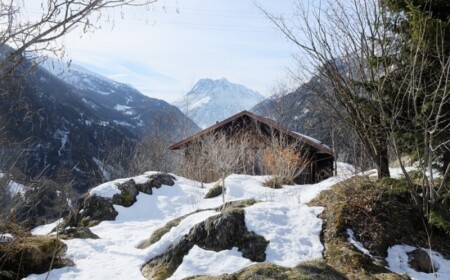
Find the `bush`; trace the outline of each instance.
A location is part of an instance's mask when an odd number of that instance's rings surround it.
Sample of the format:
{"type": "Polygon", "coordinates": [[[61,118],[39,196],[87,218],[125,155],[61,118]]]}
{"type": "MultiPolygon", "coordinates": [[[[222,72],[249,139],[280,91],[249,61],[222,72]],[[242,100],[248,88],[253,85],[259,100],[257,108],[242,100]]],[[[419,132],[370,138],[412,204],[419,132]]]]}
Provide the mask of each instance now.
{"type": "Polygon", "coordinates": [[[282,188],[282,185],[290,185],[294,184],[294,182],[292,178],[277,176],[273,176],[265,180],[264,185],[264,186],[275,189],[279,189],[282,188]]]}

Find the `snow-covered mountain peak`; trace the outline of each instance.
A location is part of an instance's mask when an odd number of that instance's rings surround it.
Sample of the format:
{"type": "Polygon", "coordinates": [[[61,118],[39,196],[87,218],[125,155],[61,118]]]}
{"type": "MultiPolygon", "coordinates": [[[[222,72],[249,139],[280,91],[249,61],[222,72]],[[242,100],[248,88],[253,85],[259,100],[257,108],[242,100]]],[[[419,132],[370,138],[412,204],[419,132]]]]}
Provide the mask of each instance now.
{"type": "Polygon", "coordinates": [[[261,94],[242,85],[230,82],[226,78],[216,79],[204,78],[199,80],[189,92],[179,101],[174,103],[201,127],[205,128],[217,122],[233,115],[243,110],[248,110],[256,104],[265,99],[261,94]]]}

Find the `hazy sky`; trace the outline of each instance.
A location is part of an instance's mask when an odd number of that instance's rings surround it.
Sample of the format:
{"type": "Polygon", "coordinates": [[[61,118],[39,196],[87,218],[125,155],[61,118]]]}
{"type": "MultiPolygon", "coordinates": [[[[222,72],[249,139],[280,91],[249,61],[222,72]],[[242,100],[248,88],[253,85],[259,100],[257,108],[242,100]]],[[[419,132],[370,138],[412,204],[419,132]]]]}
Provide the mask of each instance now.
{"type": "MultiPolygon", "coordinates": [[[[269,96],[271,86],[286,75],[286,68],[294,64],[292,57],[295,49],[269,21],[255,5],[253,0],[161,0],[149,11],[137,10],[125,11],[125,18],[116,20],[114,29],[111,24],[104,24],[101,30],[81,36],[81,31],[74,31],[64,38],[68,56],[73,62],[118,81],[131,84],[146,95],[171,101],[178,99],[192,88],[200,78],[211,78],[215,79],[224,77],[233,82],[239,83],[269,96]]],[[[293,0],[256,0],[256,2],[274,14],[283,14],[288,16],[293,13],[293,0]]]]}

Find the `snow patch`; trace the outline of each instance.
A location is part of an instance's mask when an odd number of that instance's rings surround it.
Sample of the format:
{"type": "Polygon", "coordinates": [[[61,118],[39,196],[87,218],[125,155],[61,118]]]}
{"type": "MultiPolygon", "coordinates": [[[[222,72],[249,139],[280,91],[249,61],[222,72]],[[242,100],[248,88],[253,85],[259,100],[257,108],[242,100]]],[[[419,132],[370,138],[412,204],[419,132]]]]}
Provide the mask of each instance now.
{"type": "Polygon", "coordinates": [[[188,104],[190,108],[188,109],[193,109],[204,105],[208,103],[211,99],[211,97],[210,96],[206,96],[202,98],[199,98],[201,99],[195,101],[194,103],[190,104],[188,104]]]}
{"type": "Polygon", "coordinates": [[[48,235],[60,224],[65,220],[62,218],[58,220],[50,224],[49,224],[38,226],[31,230],[31,234],[34,235],[48,235]]]}
{"type": "Polygon", "coordinates": [[[127,106],[118,104],[113,108],[116,110],[123,113],[124,114],[129,115],[133,115],[134,111],[133,113],[132,107],[127,106]]]}
{"type": "Polygon", "coordinates": [[[62,154],[62,152],[65,148],[66,143],[67,145],[68,139],[69,131],[65,130],[62,130],[58,129],[54,134],[54,138],[56,139],[60,139],[61,143],[61,146],[58,151],[58,155],[61,156],[62,154]]]}
{"type": "Polygon", "coordinates": [[[106,166],[98,159],[94,157],[93,156],[93,160],[96,164],[100,170],[102,174],[103,179],[108,180],[112,179],[111,178],[111,174],[108,171],[106,166]]]}
{"type": "Polygon", "coordinates": [[[364,247],[360,242],[355,239],[354,233],[351,229],[347,229],[347,233],[349,237],[348,238],[348,242],[350,242],[353,246],[366,255],[372,258],[374,258],[373,257],[368,250],[364,248],[364,247]]]}
{"type": "Polygon", "coordinates": [[[116,194],[120,194],[121,192],[118,188],[117,184],[116,184],[112,182],[106,182],[90,190],[89,193],[90,196],[98,196],[107,198],[111,198],[116,194]]]}
{"type": "Polygon", "coordinates": [[[182,279],[196,275],[219,275],[227,273],[227,274],[232,273],[253,264],[251,261],[242,257],[242,253],[238,251],[238,248],[233,248],[230,250],[225,250],[218,252],[205,250],[195,245],[183,259],[183,263],[178,268],[175,272],[168,280],[173,280],[182,279]]]}
{"type": "Polygon", "coordinates": [[[270,242],[266,250],[266,261],[282,266],[295,267],[300,262],[313,259],[322,258],[323,245],[320,240],[320,235],[322,228],[322,220],[316,217],[323,211],[323,207],[309,207],[303,204],[296,204],[288,205],[282,202],[269,202],[265,203],[259,203],[249,207],[245,208],[245,220],[248,230],[263,236],[270,242]]]}
{"type": "Polygon", "coordinates": [[[6,187],[8,193],[13,197],[19,194],[23,197],[25,194],[26,190],[26,186],[11,180],[12,181],[9,181],[6,187]]]}
{"type": "Polygon", "coordinates": [[[129,122],[115,120],[113,122],[118,125],[127,126],[134,126],[128,123],[129,122]]]}
{"type": "Polygon", "coordinates": [[[428,249],[422,248],[420,249],[427,251],[430,256],[433,263],[435,267],[436,273],[430,273],[418,272],[411,268],[408,263],[408,257],[407,253],[411,252],[417,248],[407,245],[396,245],[389,248],[388,251],[388,256],[385,258],[388,264],[387,268],[393,272],[401,274],[407,274],[411,279],[416,280],[445,280],[450,279],[450,260],[444,259],[442,255],[437,252],[428,249]]]}
{"type": "Polygon", "coordinates": [[[0,243],[10,243],[14,241],[15,239],[13,235],[9,233],[0,233],[0,243]]]}

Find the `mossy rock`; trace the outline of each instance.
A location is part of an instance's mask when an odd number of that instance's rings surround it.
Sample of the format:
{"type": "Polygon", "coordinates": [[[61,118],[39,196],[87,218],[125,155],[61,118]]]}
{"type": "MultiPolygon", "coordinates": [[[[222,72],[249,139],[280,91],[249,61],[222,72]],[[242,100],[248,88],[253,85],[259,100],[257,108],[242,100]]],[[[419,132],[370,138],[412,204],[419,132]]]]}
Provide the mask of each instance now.
{"type": "Polygon", "coordinates": [[[194,245],[196,245],[205,250],[220,251],[237,247],[242,253],[244,257],[254,261],[260,262],[265,260],[266,256],[265,251],[269,242],[263,237],[248,231],[245,225],[244,210],[240,208],[235,208],[226,210],[220,214],[209,218],[193,227],[188,234],[182,237],[180,241],[172,245],[162,254],[152,259],[143,267],[142,272],[147,279],[165,279],[171,276],[182,262],[184,256],[187,255],[194,245]]]}
{"type": "Polygon", "coordinates": [[[294,268],[288,268],[269,263],[255,264],[240,270],[230,275],[212,276],[195,276],[186,278],[185,280],[249,280],[260,279],[283,280],[326,280],[343,280],[348,279],[328,265],[323,261],[310,261],[301,264],[294,268]]]}
{"type": "Polygon", "coordinates": [[[229,209],[238,208],[245,208],[253,205],[259,202],[261,202],[255,199],[244,199],[246,200],[242,200],[232,201],[226,202],[216,209],[216,211],[220,211],[222,212],[229,209]]]}
{"type": "Polygon", "coordinates": [[[159,189],[162,185],[172,186],[175,184],[176,178],[173,176],[169,174],[165,173],[159,173],[148,176],[148,180],[147,183],[146,183],[148,187],[153,188],[159,189]]]}
{"type": "Polygon", "coordinates": [[[18,279],[34,273],[39,274],[46,272],[51,268],[58,268],[69,265],[74,265],[71,261],[62,259],[62,254],[67,250],[67,246],[57,238],[50,236],[31,236],[19,239],[12,243],[5,245],[4,244],[0,245],[0,257],[2,260],[2,271],[13,272],[18,279]]]}
{"type": "Polygon", "coordinates": [[[166,223],[163,227],[159,228],[153,232],[149,239],[138,245],[138,249],[143,249],[147,248],[161,239],[163,235],[167,233],[174,227],[178,226],[181,221],[188,215],[186,215],[172,220],[166,223]]]}
{"type": "Polygon", "coordinates": [[[125,207],[129,207],[133,205],[137,200],[136,198],[139,193],[139,191],[134,180],[132,179],[131,179],[117,186],[120,191],[120,193],[119,194],[115,194],[112,198],[112,203],[118,205],[124,206],[125,207]]]}
{"type": "Polygon", "coordinates": [[[365,178],[355,177],[339,184],[329,190],[321,192],[318,197],[310,203],[310,205],[326,207],[320,216],[323,220],[323,234],[322,239],[325,247],[324,256],[327,263],[334,268],[351,279],[408,279],[407,277],[398,275],[387,270],[385,260],[388,248],[396,244],[421,244],[426,241],[420,213],[410,200],[407,191],[402,183],[394,179],[384,179],[379,181],[365,178]],[[355,237],[372,254],[373,258],[368,257],[354,247],[349,243],[346,231],[350,227],[355,233],[355,237]]]}
{"type": "Polygon", "coordinates": [[[88,227],[79,227],[75,228],[69,228],[61,230],[58,232],[60,239],[66,239],[64,240],[77,238],[82,239],[99,239],[99,236],[98,236],[91,231],[88,227]]]}
{"type": "Polygon", "coordinates": [[[114,208],[111,199],[98,196],[87,196],[81,206],[77,213],[72,214],[76,217],[75,220],[80,222],[75,222],[76,226],[80,225],[84,227],[90,227],[98,224],[103,221],[108,220],[112,221],[117,217],[118,213],[114,208]]]}
{"type": "Polygon", "coordinates": [[[206,209],[198,210],[183,216],[179,217],[168,222],[162,227],[154,231],[150,237],[150,238],[138,245],[138,248],[143,249],[147,248],[161,239],[163,235],[170,231],[174,227],[178,226],[181,221],[188,216],[199,212],[204,211],[212,210],[220,212],[235,208],[244,208],[255,204],[260,202],[254,199],[248,199],[244,200],[232,201],[225,203],[219,207],[212,209],[206,209]]]}

